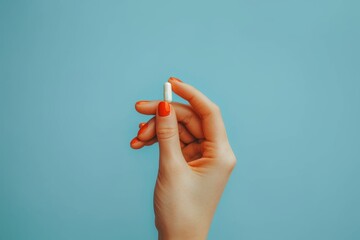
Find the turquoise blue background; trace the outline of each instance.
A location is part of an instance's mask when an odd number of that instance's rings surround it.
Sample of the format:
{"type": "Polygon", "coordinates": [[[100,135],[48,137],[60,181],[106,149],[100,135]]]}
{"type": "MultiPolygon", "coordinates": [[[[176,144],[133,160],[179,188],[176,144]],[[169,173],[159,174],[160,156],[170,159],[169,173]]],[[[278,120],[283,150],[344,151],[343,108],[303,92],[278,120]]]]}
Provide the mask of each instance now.
{"type": "Polygon", "coordinates": [[[91,1],[2,1],[0,6],[0,239],[156,239],[152,199],[158,164],[157,145],[136,152],[129,148],[129,142],[136,133],[138,123],[149,119],[134,112],[134,102],[140,99],[161,99],[162,85],[169,76],[176,76],[200,89],[221,107],[231,143],[239,160],[218,207],[208,239],[285,239],[360,239],[360,173],[360,73],[360,28],[359,1],[314,0],[304,1],[91,1]]]}

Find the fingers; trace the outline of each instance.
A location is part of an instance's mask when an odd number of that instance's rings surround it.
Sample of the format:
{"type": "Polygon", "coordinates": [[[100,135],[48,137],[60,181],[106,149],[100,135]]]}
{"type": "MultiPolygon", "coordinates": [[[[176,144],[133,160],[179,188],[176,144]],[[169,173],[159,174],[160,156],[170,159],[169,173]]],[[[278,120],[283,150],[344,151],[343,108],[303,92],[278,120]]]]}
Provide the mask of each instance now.
{"type": "MultiPolygon", "coordinates": [[[[155,124],[155,118],[151,118],[147,123],[142,124],[142,126],[139,130],[137,136],[137,138],[141,141],[146,142],[155,137],[156,137],[155,124]]],[[[184,126],[183,124],[179,123],[178,124],[178,128],[180,140],[185,144],[188,144],[196,140],[184,126]]]]}
{"type": "Polygon", "coordinates": [[[130,146],[134,149],[139,149],[144,145],[136,138],[138,137],[136,137],[132,139],[130,143],[130,146]]]}
{"type": "Polygon", "coordinates": [[[182,143],[183,142],[184,144],[188,144],[195,141],[196,140],[194,136],[190,134],[190,132],[185,128],[183,124],[179,123],[178,125],[179,137],[182,143]]]}
{"type": "Polygon", "coordinates": [[[178,124],[175,109],[168,103],[163,101],[158,104],[156,115],[156,134],[158,141],[159,145],[160,159],[160,168],[166,168],[170,166],[179,166],[185,163],[182,153],[178,130],[178,124]]]}
{"type": "Polygon", "coordinates": [[[155,118],[151,118],[147,123],[143,123],[143,122],[139,124],[139,128],[140,128],[136,137],[130,142],[130,146],[135,149],[139,149],[145,146],[149,146],[157,142],[155,131],[155,118]]]}
{"type": "Polygon", "coordinates": [[[156,137],[155,121],[155,117],[152,118],[140,128],[137,134],[137,138],[141,141],[146,142],[155,137],[156,137]]]}
{"type": "Polygon", "coordinates": [[[194,142],[186,146],[182,149],[182,152],[186,161],[189,162],[197,159],[202,157],[202,153],[201,144],[196,142],[194,142]]]}
{"type": "Polygon", "coordinates": [[[203,127],[203,133],[206,140],[217,142],[227,141],[226,131],[224,125],[219,108],[202,93],[198,90],[192,86],[182,82],[175,78],[170,78],[169,81],[172,85],[173,91],[178,95],[188,101],[193,108],[196,113],[200,116],[203,127]]]}
{"type": "MultiPolygon", "coordinates": [[[[147,123],[143,122],[139,124],[139,128],[140,128],[134,141],[134,138],[133,141],[135,142],[132,142],[131,147],[138,149],[142,148],[144,146],[149,146],[157,142],[155,126],[155,117],[152,117],[147,123]]],[[[178,128],[181,148],[185,147],[186,145],[195,141],[196,140],[184,126],[183,124],[179,123],[178,124],[178,128]]]]}
{"type": "MultiPolygon", "coordinates": [[[[204,137],[204,136],[202,128],[201,121],[198,115],[194,112],[190,106],[183,104],[174,102],[170,104],[175,108],[175,109],[177,120],[185,126],[193,136],[199,139],[205,138],[204,137]]],[[[135,104],[135,106],[136,110],[140,113],[148,115],[155,115],[157,107],[160,101],[140,101],[135,104]]]]}
{"type": "Polygon", "coordinates": [[[150,146],[157,142],[157,138],[155,137],[153,138],[148,141],[144,142],[145,147],[146,146],[150,146]]]}
{"type": "Polygon", "coordinates": [[[140,140],[136,137],[135,138],[134,137],[130,143],[130,146],[134,149],[139,149],[145,146],[150,146],[157,142],[157,138],[155,137],[149,140],[144,142],[140,140]]]}

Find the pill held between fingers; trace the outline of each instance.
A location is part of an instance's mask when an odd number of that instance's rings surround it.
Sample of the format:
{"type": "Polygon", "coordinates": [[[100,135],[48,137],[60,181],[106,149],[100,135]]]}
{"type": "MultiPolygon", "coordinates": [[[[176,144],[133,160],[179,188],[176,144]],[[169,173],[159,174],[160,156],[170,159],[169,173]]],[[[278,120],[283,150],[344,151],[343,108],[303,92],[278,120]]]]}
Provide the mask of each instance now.
{"type": "Polygon", "coordinates": [[[164,85],[164,101],[169,102],[167,103],[171,103],[172,101],[172,88],[171,83],[167,82],[165,82],[164,85]]]}

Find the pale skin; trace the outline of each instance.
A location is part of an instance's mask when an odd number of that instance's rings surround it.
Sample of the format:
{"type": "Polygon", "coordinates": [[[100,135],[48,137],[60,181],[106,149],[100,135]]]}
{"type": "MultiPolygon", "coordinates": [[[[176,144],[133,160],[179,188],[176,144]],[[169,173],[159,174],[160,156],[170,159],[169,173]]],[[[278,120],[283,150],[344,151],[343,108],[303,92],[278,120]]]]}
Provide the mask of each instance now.
{"type": "Polygon", "coordinates": [[[155,224],[158,231],[159,240],[186,239],[206,239],[216,208],[230,175],[236,164],[236,158],[229,143],[219,107],[198,90],[176,78],[170,78],[169,81],[172,85],[173,91],[179,96],[188,101],[189,105],[175,102],[168,105],[159,101],[140,101],[136,103],[135,108],[139,113],[147,115],[155,115],[148,122],[139,124],[140,129],[137,136],[131,142],[131,148],[138,149],[159,142],[159,169],[155,188],[154,197],[155,224]]]}

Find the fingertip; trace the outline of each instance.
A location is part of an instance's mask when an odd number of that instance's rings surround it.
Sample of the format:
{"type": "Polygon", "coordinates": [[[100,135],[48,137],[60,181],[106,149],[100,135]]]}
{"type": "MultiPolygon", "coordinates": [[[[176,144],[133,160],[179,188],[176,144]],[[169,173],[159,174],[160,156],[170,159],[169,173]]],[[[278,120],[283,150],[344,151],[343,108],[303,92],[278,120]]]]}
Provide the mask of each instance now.
{"type": "Polygon", "coordinates": [[[157,104],[161,101],[157,100],[153,100],[149,101],[140,101],[136,102],[135,106],[135,110],[139,113],[146,115],[154,115],[156,112],[157,104]]]}
{"type": "Polygon", "coordinates": [[[137,136],[138,136],[145,132],[148,126],[149,125],[145,123],[143,124],[142,125],[140,123],[141,127],[140,125],[140,129],[138,131],[137,136]]]}
{"type": "Polygon", "coordinates": [[[137,137],[133,138],[130,142],[130,147],[134,148],[134,147],[137,143],[138,139],[137,141],[137,137]]]}
{"type": "Polygon", "coordinates": [[[171,83],[173,82],[174,83],[181,83],[183,82],[179,79],[175,77],[171,77],[167,80],[171,83]]]}
{"type": "Polygon", "coordinates": [[[136,102],[134,106],[137,111],[139,111],[139,107],[141,107],[146,105],[150,102],[147,100],[140,100],[136,102]]]}
{"type": "Polygon", "coordinates": [[[146,104],[150,101],[148,100],[140,100],[136,102],[135,105],[141,105],[146,104]]]}
{"type": "Polygon", "coordinates": [[[138,149],[142,148],[143,145],[142,145],[140,140],[136,137],[132,139],[130,143],[130,147],[134,149],[138,149]]]}
{"type": "Polygon", "coordinates": [[[172,109],[171,106],[171,104],[165,101],[160,101],[162,102],[159,102],[157,109],[157,115],[161,117],[165,117],[169,116],[170,113],[172,109]]]}

